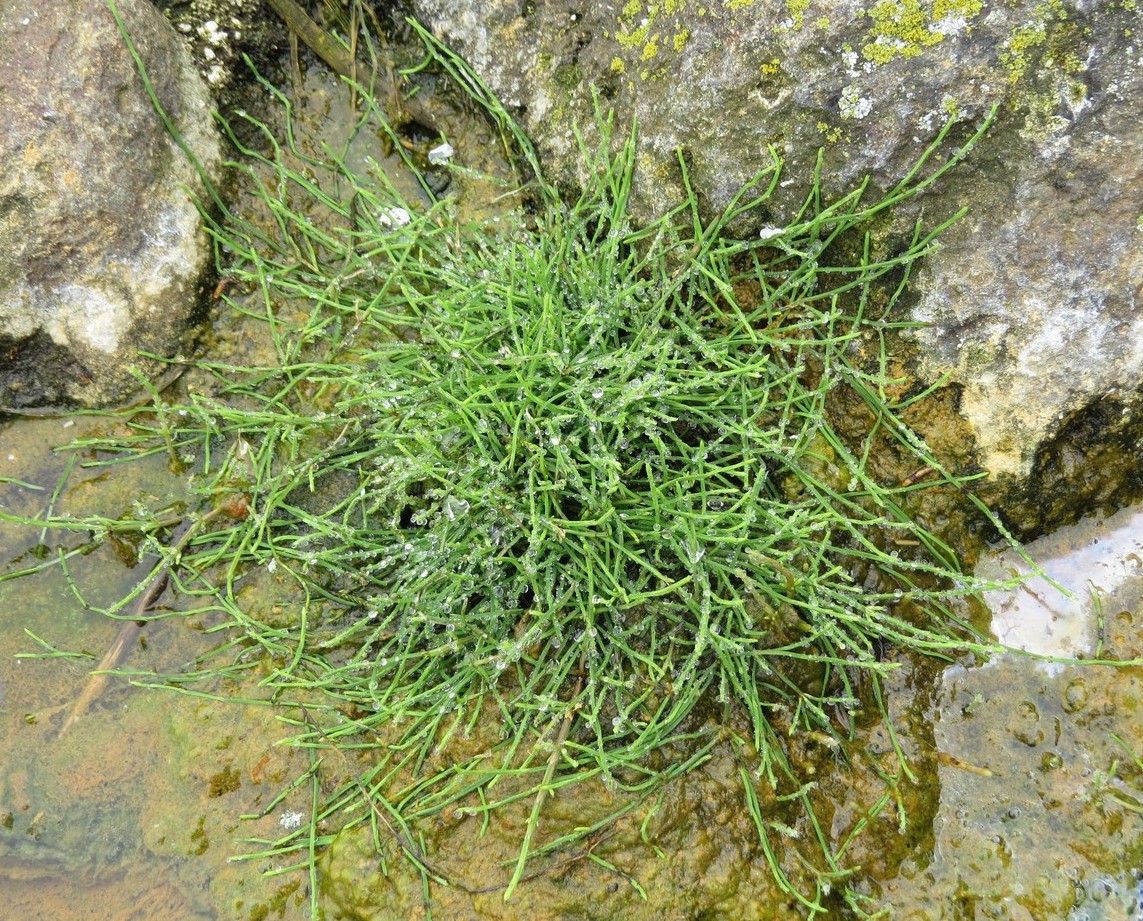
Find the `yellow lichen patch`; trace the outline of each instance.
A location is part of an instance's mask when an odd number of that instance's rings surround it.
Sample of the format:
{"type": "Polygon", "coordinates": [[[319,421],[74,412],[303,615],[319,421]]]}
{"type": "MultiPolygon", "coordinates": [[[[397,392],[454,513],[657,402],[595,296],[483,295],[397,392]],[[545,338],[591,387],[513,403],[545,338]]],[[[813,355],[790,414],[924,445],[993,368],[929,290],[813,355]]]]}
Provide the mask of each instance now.
{"type": "Polygon", "coordinates": [[[1065,55],[1062,66],[1065,74],[1075,74],[1083,72],[1087,69],[1085,63],[1075,54],[1070,52],[1065,55]]]}
{"type": "Polygon", "coordinates": [[[791,28],[797,30],[802,28],[804,14],[810,5],[810,0],[786,0],[786,8],[789,19],[778,25],[784,29],[782,30],[787,30],[791,28]]]}
{"type": "Polygon", "coordinates": [[[1000,56],[1002,62],[1009,72],[1009,79],[1013,82],[1017,81],[1025,74],[1030,62],[1030,52],[1044,44],[1047,38],[1045,23],[1040,22],[1014,30],[1000,56]]]}
{"type": "MultiPolygon", "coordinates": [[[[655,2],[643,2],[639,0],[628,0],[620,12],[614,37],[620,47],[638,53],[638,61],[647,62],[657,57],[664,43],[663,32],[657,29],[666,24],[670,29],[670,45],[676,53],[681,52],[689,40],[690,32],[678,19],[678,14],[686,10],[686,0],[659,0],[655,2]],[[672,17],[675,21],[671,23],[663,23],[663,17],[672,17]]],[[[616,64],[614,59],[610,67],[613,71],[623,73],[626,69],[626,63],[616,64]]],[[[651,73],[645,70],[640,76],[651,73]]]]}
{"type": "Polygon", "coordinates": [[[981,0],[880,0],[864,14],[873,21],[868,41],[862,48],[862,56],[868,61],[878,64],[885,64],[898,57],[909,58],[919,56],[925,48],[938,44],[949,35],[967,29],[983,7],[981,0]]]}
{"type": "Polygon", "coordinates": [[[829,143],[836,143],[842,139],[844,135],[843,130],[838,126],[833,126],[823,121],[819,121],[816,126],[829,143]]]}
{"type": "Polygon", "coordinates": [[[615,37],[620,46],[626,48],[631,49],[642,46],[647,38],[650,28],[650,23],[646,23],[633,30],[629,30],[623,26],[617,31],[615,37]]]}
{"type": "Polygon", "coordinates": [[[1060,0],[1046,0],[1035,8],[1031,21],[1014,30],[1002,47],[999,59],[1008,72],[1010,82],[1018,82],[1033,64],[1060,70],[1066,75],[1080,73],[1087,67],[1074,49],[1077,43],[1088,44],[1091,36],[1088,30],[1081,30],[1074,21],[1069,21],[1069,11],[1060,0]]]}

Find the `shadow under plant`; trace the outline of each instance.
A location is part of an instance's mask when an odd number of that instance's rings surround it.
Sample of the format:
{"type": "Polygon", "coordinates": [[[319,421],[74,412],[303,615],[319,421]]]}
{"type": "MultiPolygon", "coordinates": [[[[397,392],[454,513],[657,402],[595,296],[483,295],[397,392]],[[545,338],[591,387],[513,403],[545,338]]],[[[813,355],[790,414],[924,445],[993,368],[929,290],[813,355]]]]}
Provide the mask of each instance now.
{"type": "MultiPolygon", "coordinates": [[[[693,195],[651,227],[631,227],[627,215],[634,145],[601,123],[601,147],[584,151],[591,183],[573,202],[546,184],[528,140],[464,65],[422,33],[428,65],[454,76],[488,114],[529,178],[504,191],[519,207],[470,227],[427,186],[412,203],[382,173],[327,152],[323,163],[263,133],[272,157],[239,144],[265,219],[227,213],[212,225],[222,271],[268,328],[277,352],[263,367],[198,363],[215,385],[134,414],[134,437],[97,446],[118,454],[165,452],[189,474],[192,517],[216,516],[164,562],[226,617],[231,638],[195,675],[259,659],[297,745],[312,751],[313,814],[264,853],[309,867],[317,901],[315,858],[325,848],[327,889],[346,904],[346,880],[382,856],[367,899],[392,911],[460,899],[528,898],[528,883],[594,864],[631,899],[680,908],[688,881],[671,875],[670,844],[682,845],[695,823],[741,827],[741,851],[714,903],[750,889],[752,909],[765,918],[775,894],[806,914],[845,904],[860,914],[878,902],[853,885],[847,852],[870,821],[885,815],[907,828],[910,768],[888,721],[884,757],[849,767],[866,800],[852,821],[823,822],[822,770],[849,755],[863,724],[886,714],[883,680],[899,667],[894,648],[946,658],[993,647],[964,620],[962,601],[987,587],[961,573],[955,552],[909,513],[917,492],[940,487],[966,497],[973,475],[946,468],[900,417],[914,399],[894,401],[885,341],[911,269],[943,228],[917,228],[891,252],[875,249],[869,229],[895,205],[919,193],[970,151],[984,127],[949,155],[940,139],[886,197],[866,202],[864,187],[830,203],[815,189],[793,221],[750,240],[728,239],[723,227],[765,204],[782,176],[778,155],[717,220],[704,223],[693,195]],[[870,454],[886,439],[925,475],[886,484],[869,471],[870,454]],[[662,853],[660,872],[631,875],[615,862],[614,839],[662,853]],[[841,436],[829,420],[838,393],[865,406],[870,430],[841,436]],[[304,602],[287,608],[257,605],[255,587],[267,578],[295,583],[304,602]],[[447,849],[460,839],[491,854],[478,876],[453,873],[447,849]]],[[[390,131],[369,94],[362,95],[383,131],[390,131]]],[[[620,896],[597,916],[623,916],[620,896]]]]}

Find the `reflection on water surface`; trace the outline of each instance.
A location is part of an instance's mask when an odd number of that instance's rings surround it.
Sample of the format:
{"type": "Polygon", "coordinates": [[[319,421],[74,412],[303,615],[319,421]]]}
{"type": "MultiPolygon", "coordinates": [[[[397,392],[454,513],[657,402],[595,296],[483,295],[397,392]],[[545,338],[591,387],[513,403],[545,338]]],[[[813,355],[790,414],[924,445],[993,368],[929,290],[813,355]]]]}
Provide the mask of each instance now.
{"type": "MultiPolygon", "coordinates": [[[[1100,621],[1120,594],[1124,595],[1125,609],[1138,612],[1139,587],[1143,576],[1143,505],[1123,509],[1108,518],[1090,518],[1030,543],[1025,550],[1046,575],[1033,577],[1013,591],[989,593],[986,599],[993,612],[992,629],[1000,642],[1011,647],[1046,656],[1070,657],[1092,653],[1099,644],[1100,621]]],[[[1030,571],[1030,567],[1010,549],[981,563],[976,572],[984,578],[1001,578],[1030,571]]]]}

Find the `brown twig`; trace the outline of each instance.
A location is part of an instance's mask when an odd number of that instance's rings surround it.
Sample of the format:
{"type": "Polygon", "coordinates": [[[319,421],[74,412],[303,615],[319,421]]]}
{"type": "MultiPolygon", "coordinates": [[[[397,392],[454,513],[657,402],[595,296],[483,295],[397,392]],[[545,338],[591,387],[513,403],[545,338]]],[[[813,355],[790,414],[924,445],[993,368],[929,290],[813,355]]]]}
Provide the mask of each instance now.
{"type": "Polygon", "coordinates": [[[524,878],[524,870],[530,850],[532,839],[538,824],[543,802],[551,793],[550,785],[560,759],[579,705],[574,703],[582,691],[584,684],[584,658],[581,654],[580,663],[580,674],[571,697],[572,704],[564,714],[559,732],[535,798],[513,875],[506,888],[505,901],[509,898],[517,886],[524,878]]]}
{"type": "MultiPolygon", "coordinates": [[[[288,28],[334,71],[354,84],[369,85],[370,81],[362,79],[355,55],[348,51],[311,18],[294,0],[267,0],[270,6],[286,24],[288,28]]],[[[391,111],[387,113],[391,121],[398,125],[414,121],[435,132],[431,116],[427,109],[414,99],[403,98],[397,87],[397,80],[391,63],[386,59],[382,64],[388,78],[389,86],[388,98],[391,111]]],[[[356,45],[356,30],[352,39],[356,45]]]]}
{"type": "Polygon", "coordinates": [[[90,676],[82,692],[73,705],[57,736],[62,737],[87,711],[106,689],[112,676],[111,672],[121,665],[147,621],[145,616],[158,600],[169,583],[171,567],[183,549],[199,528],[227,509],[227,505],[219,505],[204,516],[188,524],[183,533],[172,545],[166,557],[166,562],[154,572],[151,583],[135,603],[128,618],[123,621],[110,647],[90,676]]]}

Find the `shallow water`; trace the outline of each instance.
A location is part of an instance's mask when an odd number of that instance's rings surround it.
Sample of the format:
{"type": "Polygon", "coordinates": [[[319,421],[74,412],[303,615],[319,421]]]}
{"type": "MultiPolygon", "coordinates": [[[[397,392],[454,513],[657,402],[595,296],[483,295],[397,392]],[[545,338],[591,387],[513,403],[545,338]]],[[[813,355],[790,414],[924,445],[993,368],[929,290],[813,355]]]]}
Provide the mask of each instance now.
{"type": "MultiPolygon", "coordinates": [[[[1135,921],[1143,917],[1143,772],[1133,758],[1143,752],[1143,669],[1037,660],[1013,651],[977,667],[952,666],[944,671],[930,713],[939,762],[931,846],[906,862],[899,877],[886,883],[901,919],[960,918],[1067,919],[1071,921],[1135,921]]],[[[1143,505],[1107,517],[1093,517],[1030,544],[1026,549],[1055,585],[1038,576],[1013,592],[990,593],[995,635],[1010,647],[1041,656],[1136,659],[1143,657],[1143,505]]],[[[981,562],[976,574],[990,576],[1028,570],[1015,554],[1006,552],[981,562]]]]}
{"type": "MultiPolygon", "coordinates": [[[[93,899],[108,910],[99,917],[189,919],[309,916],[304,875],[263,876],[269,862],[231,862],[249,836],[273,839],[309,812],[302,792],[253,821],[238,816],[262,812],[284,783],[307,767],[300,753],[274,745],[286,733],[255,706],[223,705],[162,691],[133,688],[120,678],[66,737],[57,737],[64,711],[81,689],[94,659],[15,659],[16,653],[43,653],[28,631],[57,648],[102,655],[118,625],[80,604],[57,566],[36,576],[0,584],[0,877],[12,918],[88,919],[93,899]]],[[[894,823],[880,822],[860,838],[869,889],[894,907],[898,919],[987,918],[1135,921],[1143,916],[1143,772],[1131,756],[1143,752],[1143,669],[1048,662],[1013,652],[981,665],[956,664],[927,685],[929,670],[906,669],[890,683],[891,708],[919,779],[906,840],[894,823]],[[901,851],[905,856],[880,864],[874,855],[901,851]]],[[[1027,548],[1048,574],[1074,592],[1070,600],[1047,584],[996,599],[996,631],[1009,645],[1045,655],[1143,657],[1143,580],[1138,507],[1069,528],[1027,548]]],[[[0,430],[0,474],[43,483],[45,493],[4,485],[0,503],[28,515],[42,509],[65,460],[49,447],[99,424],[82,419],[70,427],[60,420],[22,421],[0,430]]],[[[74,512],[128,504],[141,491],[160,505],[181,486],[159,460],[123,480],[74,471],[75,489],[64,496],[74,512]]],[[[175,673],[214,642],[201,634],[210,618],[193,616],[150,624],[124,667],[175,673]]],[[[91,605],[106,604],[144,576],[105,548],[74,560],[73,577],[91,605]]],[[[40,530],[3,524],[0,528],[0,558],[29,560],[40,530]]],[[[760,919],[791,915],[731,898],[725,907],[760,919]]],[[[838,817],[860,811],[864,792],[853,786],[854,803],[836,802],[838,817]]],[[[461,918],[472,908],[444,900],[436,916],[461,918]]],[[[659,877],[657,858],[629,867],[646,880],[659,877]]],[[[728,857],[713,826],[701,836],[707,847],[728,857]]],[[[830,785],[831,795],[844,796],[844,770],[830,785]]],[[[498,917],[525,917],[512,908],[498,917]]],[[[984,567],[1016,565],[1011,558],[984,567]]]]}
{"type": "MultiPolygon", "coordinates": [[[[1082,655],[1090,658],[1101,642],[1101,632],[1106,626],[1106,611],[1117,608],[1138,612],[1140,585],[1143,580],[1143,505],[1125,508],[1106,518],[1090,518],[1033,542],[1026,550],[1044,574],[1031,577],[1014,591],[988,593],[986,598],[993,613],[992,629],[1001,643],[1039,655],[1068,657],[1082,655]]],[[[976,575],[986,578],[1000,578],[1032,571],[1014,551],[1009,550],[982,561],[976,575]]]]}
{"type": "MultiPolygon", "coordinates": [[[[109,604],[147,574],[148,565],[129,567],[106,547],[72,561],[71,576],[88,605],[78,600],[59,566],[0,585],[0,888],[4,893],[0,917],[60,921],[95,918],[201,920],[253,916],[299,889],[298,881],[262,877],[262,867],[228,862],[242,848],[237,840],[248,834],[272,834],[282,809],[261,821],[239,822],[240,813],[257,813],[276,790],[295,755],[272,750],[279,735],[263,714],[241,706],[225,707],[160,690],[140,690],[119,677],[65,736],[58,735],[66,713],[85,685],[88,673],[115,637],[119,624],[90,608],[109,604]],[[46,651],[32,635],[58,649],[89,654],[81,658],[16,658],[46,651]]],[[[44,485],[44,493],[0,483],[0,508],[29,515],[43,509],[65,460],[50,448],[96,426],[81,419],[75,425],[60,420],[20,421],[0,428],[0,474],[44,485]]],[[[125,670],[176,672],[214,642],[201,636],[204,619],[193,617],[149,623],[123,663],[125,670]]],[[[104,508],[126,507],[141,494],[159,502],[180,483],[161,464],[136,466],[132,476],[108,479],[78,471],[60,509],[82,512],[96,494],[104,508]]],[[[0,523],[0,562],[35,562],[30,550],[41,540],[40,529],[0,523]]]]}

